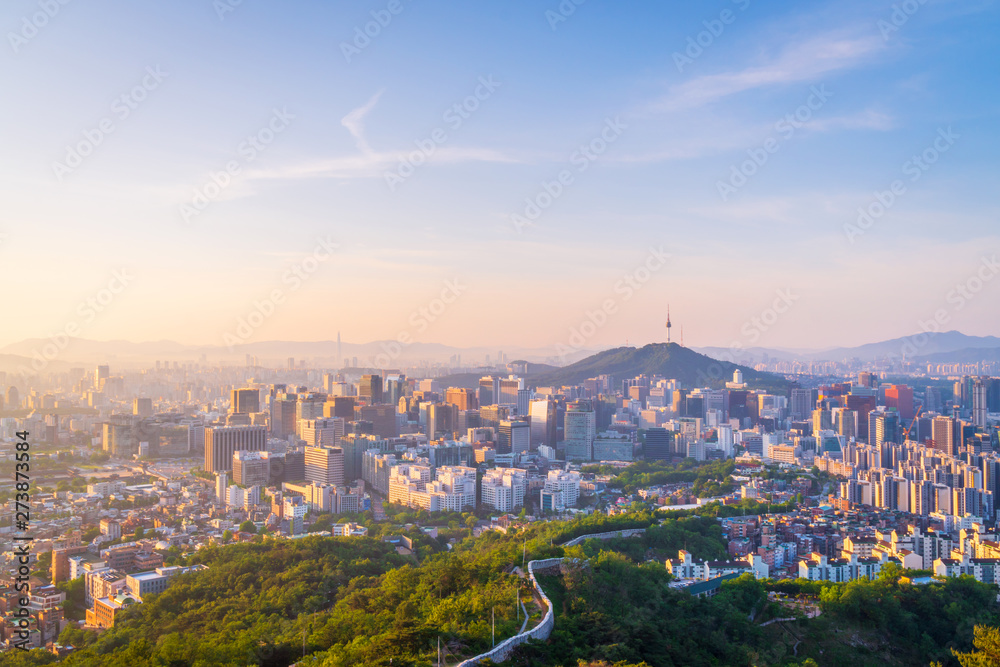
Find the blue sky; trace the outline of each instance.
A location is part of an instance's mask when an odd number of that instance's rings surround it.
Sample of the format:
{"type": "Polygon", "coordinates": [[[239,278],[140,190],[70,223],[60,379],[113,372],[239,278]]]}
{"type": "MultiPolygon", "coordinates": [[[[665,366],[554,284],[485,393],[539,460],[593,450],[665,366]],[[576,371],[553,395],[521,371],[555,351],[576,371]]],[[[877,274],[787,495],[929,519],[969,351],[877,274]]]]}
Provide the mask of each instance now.
{"type": "Polygon", "coordinates": [[[989,279],[959,308],[947,295],[998,250],[998,11],[995,2],[913,0],[909,15],[884,2],[583,2],[565,17],[558,2],[448,2],[407,0],[346,3],[244,1],[222,12],[223,1],[66,3],[44,21],[36,17],[45,3],[11,0],[1,9],[0,81],[6,102],[0,108],[0,262],[6,276],[1,344],[53,334],[77,323],[82,337],[217,344],[277,289],[282,298],[245,340],[334,338],[361,342],[412,333],[419,340],[463,346],[551,346],[567,343],[573,330],[610,299],[614,308],[584,341],[594,347],[661,340],[667,302],[689,345],[753,344],[792,347],[850,345],[910,334],[937,310],[946,309],[949,327],[980,335],[998,333],[1000,282],[989,279]],[[464,290],[428,327],[415,331],[412,317],[458,277],[464,290]],[[123,267],[134,277],[94,318],[82,323],[80,304],[96,296],[123,267]],[[898,179],[905,188],[862,235],[844,229],[898,179]],[[324,237],[339,247],[297,286],[282,280],[324,237]],[[652,247],[672,256],[627,298],[615,285],[646,263],[652,247]],[[768,311],[780,290],[791,291],[795,302],[751,342],[745,323],[768,311]],[[73,170],[57,175],[70,147],[88,142],[103,120],[112,129],[73,170]],[[239,168],[202,211],[182,213],[229,163],[239,168]],[[386,178],[419,147],[435,146],[407,178],[391,187],[386,178]],[[767,160],[723,198],[719,189],[747,160],[764,153],[767,160]],[[543,201],[562,171],[569,182],[528,226],[525,200],[543,201]],[[344,48],[375,18],[388,23],[346,58],[344,48]],[[914,181],[905,163],[927,151],[935,160],[914,181]],[[271,140],[250,156],[240,145],[263,130],[271,140]],[[267,134],[277,109],[282,131],[267,134]]]}

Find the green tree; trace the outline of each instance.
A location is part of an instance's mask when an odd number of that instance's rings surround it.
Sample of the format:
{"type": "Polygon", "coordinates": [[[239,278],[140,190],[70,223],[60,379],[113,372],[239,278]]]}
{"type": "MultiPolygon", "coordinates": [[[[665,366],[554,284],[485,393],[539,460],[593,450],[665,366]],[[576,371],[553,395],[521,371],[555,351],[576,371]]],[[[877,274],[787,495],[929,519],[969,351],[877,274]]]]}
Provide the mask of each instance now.
{"type": "Polygon", "coordinates": [[[961,653],[952,648],[952,652],[962,667],[995,667],[1000,665],[1000,630],[995,627],[976,625],[974,629],[974,636],[973,643],[975,650],[968,653],[961,653]]]}
{"type": "Polygon", "coordinates": [[[239,531],[247,533],[256,534],[257,530],[255,524],[249,520],[245,520],[239,527],[239,531]]]}

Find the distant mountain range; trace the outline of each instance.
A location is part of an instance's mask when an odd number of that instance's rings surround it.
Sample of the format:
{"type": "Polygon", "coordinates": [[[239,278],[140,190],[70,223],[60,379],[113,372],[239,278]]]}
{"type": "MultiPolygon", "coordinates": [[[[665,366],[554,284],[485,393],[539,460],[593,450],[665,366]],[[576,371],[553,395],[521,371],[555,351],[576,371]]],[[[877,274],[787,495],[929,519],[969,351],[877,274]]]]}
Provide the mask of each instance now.
{"type": "MultiPolygon", "coordinates": [[[[285,341],[263,341],[236,346],[188,345],[166,340],[149,342],[72,340],[59,349],[50,339],[29,339],[0,348],[0,371],[17,372],[20,368],[44,365],[44,372],[63,372],[72,367],[106,363],[119,368],[149,367],[156,361],[243,364],[247,355],[255,356],[261,365],[284,366],[289,357],[307,361],[311,365],[338,368],[357,357],[359,367],[394,368],[418,365],[422,362],[449,364],[460,356],[460,366],[470,368],[485,365],[487,354],[494,364],[502,350],[507,360],[518,359],[540,365],[537,375],[541,378],[543,365],[555,367],[569,363],[563,370],[577,369],[587,377],[609,371],[584,370],[617,363],[613,353],[636,348],[583,349],[557,356],[554,347],[527,348],[511,346],[500,349],[483,347],[461,348],[434,343],[415,343],[402,347],[393,341],[377,341],[361,344],[344,342],[339,345],[335,340],[307,342],[285,341]]],[[[912,336],[858,346],[819,350],[752,347],[741,351],[735,359],[727,347],[680,348],[717,360],[736,361],[748,370],[765,359],[788,361],[845,361],[853,358],[863,361],[894,359],[904,356],[917,362],[954,363],[972,363],[985,360],[1000,361],[1000,336],[969,336],[957,331],[948,331],[928,336],[912,336]]],[[[570,376],[553,374],[554,380],[570,376]]],[[[734,365],[722,362],[725,369],[734,365]]],[[[748,381],[752,375],[744,370],[748,381]]]]}
{"type": "MultiPolygon", "coordinates": [[[[120,367],[147,367],[158,361],[178,362],[243,363],[247,354],[256,357],[261,365],[284,366],[288,357],[336,368],[357,357],[359,367],[397,367],[427,362],[452,363],[452,357],[461,356],[461,366],[470,367],[486,364],[487,355],[494,364],[502,351],[507,359],[522,359],[533,362],[560,361],[555,355],[555,347],[541,348],[508,347],[504,348],[460,348],[434,343],[412,343],[404,347],[393,341],[376,341],[360,344],[331,340],[310,342],[284,341],[264,341],[235,346],[187,345],[168,340],[137,343],[123,340],[97,341],[76,338],[58,349],[50,339],[29,339],[0,348],[0,371],[15,372],[22,366],[31,366],[31,359],[46,361],[45,372],[62,372],[73,366],[88,366],[105,363],[120,367]]],[[[575,361],[594,353],[594,349],[582,349],[566,355],[565,360],[575,361]]]]}
{"type": "MultiPolygon", "coordinates": [[[[907,358],[916,361],[925,361],[964,363],[1000,358],[1000,337],[990,336],[970,336],[957,331],[949,331],[926,336],[921,334],[853,347],[843,347],[824,350],[790,350],[754,347],[740,351],[739,361],[748,365],[753,365],[767,359],[785,361],[825,361],[840,362],[855,358],[864,361],[907,358]]],[[[695,350],[714,358],[729,358],[733,356],[728,348],[704,347],[695,350]]]]}

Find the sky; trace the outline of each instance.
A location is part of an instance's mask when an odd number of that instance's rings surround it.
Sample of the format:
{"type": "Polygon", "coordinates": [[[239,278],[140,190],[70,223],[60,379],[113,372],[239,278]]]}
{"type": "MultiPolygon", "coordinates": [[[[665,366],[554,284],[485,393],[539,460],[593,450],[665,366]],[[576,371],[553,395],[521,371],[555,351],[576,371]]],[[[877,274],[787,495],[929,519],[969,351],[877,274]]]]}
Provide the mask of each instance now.
{"type": "Polygon", "coordinates": [[[377,0],[347,3],[228,0],[129,1],[7,0],[0,9],[0,202],[0,266],[4,272],[0,345],[55,336],[224,345],[271,340],[415,340],[459,346],[602,347],[662,341],[668,304],[675,336],[689,346],[730,345],[808,348],[854,345],[912,334],[929,322],[977,336],[1000,333],[998,207],[1000,12],[995,2],[976,0],[773,2],[754,0],[691,2],[377,0]]]}

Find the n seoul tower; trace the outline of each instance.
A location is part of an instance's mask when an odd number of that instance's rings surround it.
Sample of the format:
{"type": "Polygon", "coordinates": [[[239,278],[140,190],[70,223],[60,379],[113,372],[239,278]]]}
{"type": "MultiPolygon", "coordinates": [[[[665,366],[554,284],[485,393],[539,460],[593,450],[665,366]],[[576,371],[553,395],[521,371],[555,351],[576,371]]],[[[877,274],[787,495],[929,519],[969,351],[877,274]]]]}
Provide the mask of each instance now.
{"type": "Polygon", "coordinates": [[[671,325],[669,310],[669,304],[668,309],[666,325],[667,333],[667,342],[669,346],[671,340],[671,336],[670,336],[672,324],[671,325]]]}

